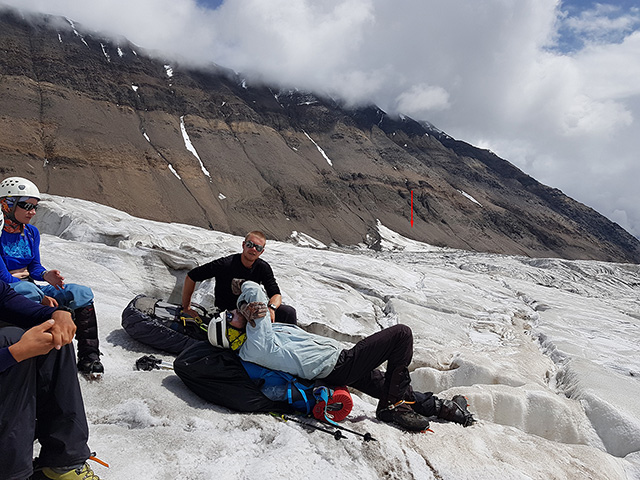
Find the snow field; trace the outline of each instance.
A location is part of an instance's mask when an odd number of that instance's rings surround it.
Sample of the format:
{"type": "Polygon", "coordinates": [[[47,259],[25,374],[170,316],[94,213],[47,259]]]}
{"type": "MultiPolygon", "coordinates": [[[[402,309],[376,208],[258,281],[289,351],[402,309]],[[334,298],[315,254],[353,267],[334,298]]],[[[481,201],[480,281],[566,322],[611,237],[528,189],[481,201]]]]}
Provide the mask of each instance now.
{"type": "MultiPolygon", "coordinates": [[[[135,295],[142,293],[177,302],[185,272],[197,264],[239,251],[242,238],[189,226],[147,221],[83,200],[46,196],[36,218],[43,235],[41,249],[44,266],[61,270],[67,281],[90,285],[95,291],[105,376],[99,383],[81,380],[91,432],[90,445],[112,468],[94,467],[103,478],[206,479],[246,479],[314,477],[456,479],[640,479],[640,411],[637,344],[640,338],[638,266],[501,256],[440,249],[387,234],[395,250],[376,253],[362,249],[308,248],[270,241],[263,257],[273,266],[286,302],[295,306],[302,327],[340,339],[346,346],[382,328],[400,322],[413,328],[415,347],[412,369],[413,388],[449,398],[456,393],[465,394],[479,423],[469,428],[433,421],[428,434],[408,434],[375,420],[375,400],[356,392],[354,410],[345,426],[370,433],[379,441],[364,443],[353,436],[341,440],[263,415],[238,414],[200,400],[170,371],[139,372],[134,369],[135,359],[151,353],[171,362],[172,357],[135,342],[120,327],[120,313],[135,295]]],[[[201,284],[196,301],[211,306],[213,284],[201,284]]]]}

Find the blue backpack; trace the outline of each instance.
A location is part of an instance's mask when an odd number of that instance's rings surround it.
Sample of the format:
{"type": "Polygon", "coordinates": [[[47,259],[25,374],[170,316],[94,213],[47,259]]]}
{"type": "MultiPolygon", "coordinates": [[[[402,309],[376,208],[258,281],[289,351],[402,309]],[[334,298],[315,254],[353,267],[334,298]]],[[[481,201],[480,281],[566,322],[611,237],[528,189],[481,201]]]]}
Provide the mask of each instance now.
{"type": "Polygon", "coordinates": [[[278,402],[285,402],[292,406],[295,410],[307,414],[311,413],[316,403],[316,399],[314,396],[314,382],[299,379],[288,373],[269,369],[252,363],[241,360],[242,364],[250,378],[256,382],[264,395],[271,400],[278,402]]]}

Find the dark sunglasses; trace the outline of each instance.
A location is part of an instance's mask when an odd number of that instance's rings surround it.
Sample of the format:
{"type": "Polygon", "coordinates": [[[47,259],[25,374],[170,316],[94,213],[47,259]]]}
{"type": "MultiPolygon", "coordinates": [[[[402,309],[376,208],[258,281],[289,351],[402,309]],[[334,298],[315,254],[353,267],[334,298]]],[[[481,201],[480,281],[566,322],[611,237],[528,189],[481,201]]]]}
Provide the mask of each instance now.
{"type": "Polygon", "coordinates": [[[37,211],[38,205],[34,204],[24,201],[19,201],[21,202],[17,202],[17,206],[26,211],[35,210],[37,211]]]}
{"type": "Polygon", "coordinates": [[[252,242],[247,240],[246,242],[245,240],[245,245],[248,249],[255,248],[257,252],[261,252],[264,250],[264,246],[258,245],[252,242]]]}

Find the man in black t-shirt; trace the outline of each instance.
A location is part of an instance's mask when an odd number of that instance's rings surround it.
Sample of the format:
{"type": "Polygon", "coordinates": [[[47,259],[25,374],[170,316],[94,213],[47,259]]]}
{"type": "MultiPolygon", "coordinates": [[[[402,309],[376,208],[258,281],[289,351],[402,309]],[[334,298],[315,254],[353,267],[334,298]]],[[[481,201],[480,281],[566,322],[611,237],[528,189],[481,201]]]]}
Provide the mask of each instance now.
{"type": "Polygon", "coordinates": [[[238,297],[232,291],[232,283],[234,279],[250,280],[263,285],[269,298],[269,309],[272,321],[293,324],[297,323],[296,311],[293,307],[283,304],[280,290],[269,264],[260,258],[265,249],[266,241],[265,235],[259,231],[253,231],[247,234],[242,244],[242,253],[220,258],[191,270],[185,278],[182,295],[182,305],[183,311],[195,316],[196,312],[191,309],[191,301],[197,282],[215,278],[215,306],[220,310],[235,310],[238,297]]]}

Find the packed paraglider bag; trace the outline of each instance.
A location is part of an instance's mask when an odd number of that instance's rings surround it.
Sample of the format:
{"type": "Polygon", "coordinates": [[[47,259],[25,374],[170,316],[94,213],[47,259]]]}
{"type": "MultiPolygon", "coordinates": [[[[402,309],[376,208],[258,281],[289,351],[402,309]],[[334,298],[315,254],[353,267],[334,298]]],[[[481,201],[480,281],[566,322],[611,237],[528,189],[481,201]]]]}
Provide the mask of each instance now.
{"type": "Polygon", "coordinates": [[[122,325],[125,331],[133,338],[145,344],[170,353],[178,354],[188,347],[198,342],[207,340],[207,327],[212,317],[203,306],[192,304],[192,308],[198,312],[198,316],[183,315],[181,306],[143,295],[137,295],[122,312],[122,325]]]}
{"type": "Polygon", "coordinates": [[[174,363],[175,372],[191,390],[205,400],[237,411],[248,412],[271,412],[312,414],[320,420],[328,420],[341,421],[349,414],[353,405],[350,393],[344,388],[333,389],[323,386],[318,386],[315,382],[299,379],[287,373],[268,369],[249,362],[243,362],[234,351],[213,346],[208,343],[201,342],[188,348],[178,356],[174,363]]]}

